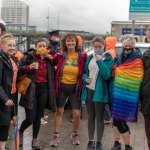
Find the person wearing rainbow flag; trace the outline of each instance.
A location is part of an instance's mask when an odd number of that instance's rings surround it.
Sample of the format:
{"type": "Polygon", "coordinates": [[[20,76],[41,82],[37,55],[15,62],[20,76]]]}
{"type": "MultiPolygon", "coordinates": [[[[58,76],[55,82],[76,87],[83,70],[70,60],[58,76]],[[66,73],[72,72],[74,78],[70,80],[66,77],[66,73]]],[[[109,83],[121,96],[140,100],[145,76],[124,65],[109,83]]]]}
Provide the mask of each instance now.
{"type": "Polygon", "coordinates": [[[144,69],[142,58],[142,54],[139,48],[135,48],[135,40],[133,36],[131,35],[126,35],[123,37],[122,44],[122,54],[116,59],[116,63],[113,67],[114,80],[113,84],[112,97],[112,114],[113,122],[114,136],[115,140],[114,145],[111,149],[112,150],[121,150],[121,145],[120,141],[122,136],[122,138],[125,144],[125,150],[131,150],[133,149],[131,145],[130,136],[130,131],[129,127],[126,122],[136,122],[137,120],[138,104],[141,85],[142,81],[143,81],[144,69]]]}

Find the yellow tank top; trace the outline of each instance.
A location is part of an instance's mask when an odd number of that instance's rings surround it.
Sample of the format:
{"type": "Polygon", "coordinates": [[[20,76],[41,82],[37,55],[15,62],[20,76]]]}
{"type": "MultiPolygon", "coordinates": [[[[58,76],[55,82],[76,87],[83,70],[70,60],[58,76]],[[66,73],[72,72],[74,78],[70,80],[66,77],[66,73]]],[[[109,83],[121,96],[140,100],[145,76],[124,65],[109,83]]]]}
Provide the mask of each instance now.
{"type": "Polygon", "coordinates": [[[70,84],[76,84],[78,80],[79,71],[78,66],[78,53],[76,52],[67,52],[66,57],[65,63],[62,74],[62,78],[61,83],[70,84]]]}

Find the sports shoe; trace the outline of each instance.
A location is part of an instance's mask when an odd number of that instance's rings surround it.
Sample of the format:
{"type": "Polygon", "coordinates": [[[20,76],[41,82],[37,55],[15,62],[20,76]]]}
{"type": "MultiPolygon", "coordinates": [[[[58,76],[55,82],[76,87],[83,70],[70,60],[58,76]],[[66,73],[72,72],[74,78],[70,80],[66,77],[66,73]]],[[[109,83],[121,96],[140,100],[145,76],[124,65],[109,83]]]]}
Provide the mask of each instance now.
{"type": "Polygon", "coordinates": [[[104,124],[108,124],[112,123],[112,122],[111,118],[110,120],[104,120],[104,124]]]}
{"type": "Polygon", "coordinates": [[[73,146],[74,145],[80,145],[80,142],[78,133],[73,133],[71,136],[73,146]]]}
{"type": "Polygon", "coordinates": [[[59,143],[59,138],[56,136],[54,136],[50,143],[50,146],[53,147],[57,147],[59,143]]]}
{"type": "Polygon", "coordinates": [[[115,141],[114,146],[110,149],[113,150],[121,150],[121,143],[117,141],[115,141]]]}
{"type": "Polygon", "coordinates": [[[40,143],[38,139],[33,139],[32,142],[32,148],[38,150],[40,150],[40,143]]]}
{"type": "Polygon", "coordinates": [[[96,142],[96,149],[94,150],[103,150],[102,145],[102,143],[100,142],[96,142]]]}
{"type": "Polygon", "coordinates": [[[44,115],[43,119],[48,119],[48,115],[44,115]]]}
{"type": "Polygon", "coordinates": [[[95,150],[95,141],[89,141],[87,146],[87,150],[95,150]]]}
{"type": "Polygon", "coordinates": [[[41,119],[41,125],[47,124],[47,120],[46,122],[42,117],[41,119]]]}
{"type": "Polygon", "coordinates": [[[125,145],[125,150],[133,150],[132,146],[128,145],[125,145]]]}
{"type": "Polygon", "coordinates": [[[23,133],[20,133],[19,131],[19,146],[22,147],[23,145],[23,133]]]}

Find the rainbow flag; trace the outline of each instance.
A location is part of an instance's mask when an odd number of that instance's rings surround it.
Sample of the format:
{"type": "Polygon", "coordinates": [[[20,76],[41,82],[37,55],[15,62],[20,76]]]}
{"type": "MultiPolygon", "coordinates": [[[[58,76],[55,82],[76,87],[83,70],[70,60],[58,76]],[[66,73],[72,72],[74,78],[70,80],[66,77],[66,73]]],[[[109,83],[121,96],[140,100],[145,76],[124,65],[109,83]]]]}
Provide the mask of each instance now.
{"type": "Polygon", "coordinates": [[[15,150],[19,150],[19,135],[18,122],[19,118],[17,116],[13,116],[14,132],[14,138],[15,150]]]}
{"type": "Polygon", "coordinates": [[[113,90],[112,107],[112,117],[115,119],[130,122],[136,122],[137,120],[138,105],[140,89],[142,81],[143,81],[144,69],[142,60],[139,58],[133,60],[132,61],[126,62],[117,67],[116,66],[115,73],[114,86],[113,90]]]}

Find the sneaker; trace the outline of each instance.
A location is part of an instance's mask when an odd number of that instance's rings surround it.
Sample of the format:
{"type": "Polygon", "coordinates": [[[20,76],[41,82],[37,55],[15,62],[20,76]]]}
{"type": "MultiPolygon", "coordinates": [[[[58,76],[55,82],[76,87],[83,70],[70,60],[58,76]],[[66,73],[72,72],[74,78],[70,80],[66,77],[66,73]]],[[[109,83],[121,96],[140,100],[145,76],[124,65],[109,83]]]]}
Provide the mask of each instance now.
{"type": "Polygon", "coordinates": [[[57,147],[59,143],[59,138],[55,136],[54,136],[52,140],[51,141],[50,146],[53,147],[57,147]]]}
{"type": "Polygon", "coordinates": [[[23,133],[20,133],[19,131],[19,146],[22,147],[23,145],[23,133]]]}
{"type": "Polygon", "coordinates": [[[74,132],[71,136],[73,146],[74,145],[80,145],[80,142],[78,133],[74,134],[74,132]]]}
{"type": "Polygon", "coordinates": [[[132,146],[128,145],[125,145],[125,150],[133,150],[132,146]]]}
{"type": "Polygon", "coordinates": [[[41,125],[47,124],[47,120],[46,122],[42,117],[41,119],[41,125]]]}
{"type": "Polygon", "coordinates": [[[108,124],[112,123],[112,122],[111,118],[110,120],[104,120],[104,124],[108,124]]]}
{"type": "Polygon", "coordinates": [[[95,150],[95,141],[89,141],[87,146],[87,150],[95,150]]]}
{"type": "Polygon", "coordinates": [[[102,145],[102,143],[100,142],[96,142],[96,149],[94,150],[103,150],[102,145]]]}
{"type": "Polygon", "coordinates": [[[121,143],[117,141],[115,141],[114,146],[110,149],[113,150],[121,150],[121,143]]]}
{"type": "Polygon", "coordinates": [[[32,142],[32,148],[38,150],[40,150],[40,143],[38,139],[33,139],[32,142]]]}
{"type": "Polygon", "coordinates": [[[5,150],[9,150],[9,148],[7,147],[5,147],[5,150]]]}
{"type": "Polygon", "coordinates": [[[71,117],[70,122],[73,122],[73,118],[74,119],[72,114],[71,117]]]}
{"type": "Polygon", "coordinates": [[[44,115],[43,119],[48,119],[48,115],[44,115]]]}

